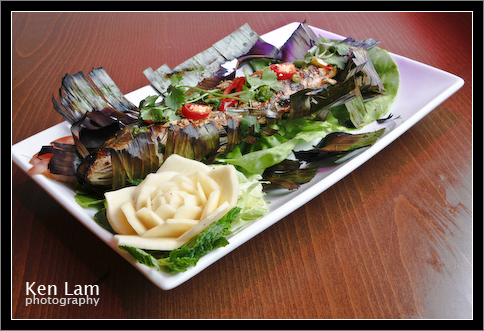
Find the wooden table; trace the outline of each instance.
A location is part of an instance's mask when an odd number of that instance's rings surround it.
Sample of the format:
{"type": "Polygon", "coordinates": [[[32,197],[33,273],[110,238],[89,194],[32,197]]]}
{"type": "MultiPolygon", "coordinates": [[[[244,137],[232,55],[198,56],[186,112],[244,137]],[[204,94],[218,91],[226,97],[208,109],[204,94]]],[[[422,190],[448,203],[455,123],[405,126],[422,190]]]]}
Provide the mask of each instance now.
{"type": "Polygon", "coordinates": [[[179,287],[169,291],[159,289],[76,220],[13,163],[12,172],[12,317],[18,319],[123,319],[127,318],[194,319],[467,319],[473,318],[472,167],[472,12],[333,13],[313,12],[117,13],[16,12],[12,17],[12,145],[63,120],[53,109],[51,97],[58,94],[62,76],[103,66],[124,94],[149,84],[142,72],[148,67],[157,68],[165,63],[173,67],[208,47],[246,23],[261,35],[291,22],[302,22],[355,39],[373,38],[381,41],[381,48],[460,76],[466,81],[464,86],[384,150],[335,185],[179,287]],[[46,285],[99,285],[100,299],[97,305],[72,305],[38,304],[26,306],[26,282],[46,285]]]}

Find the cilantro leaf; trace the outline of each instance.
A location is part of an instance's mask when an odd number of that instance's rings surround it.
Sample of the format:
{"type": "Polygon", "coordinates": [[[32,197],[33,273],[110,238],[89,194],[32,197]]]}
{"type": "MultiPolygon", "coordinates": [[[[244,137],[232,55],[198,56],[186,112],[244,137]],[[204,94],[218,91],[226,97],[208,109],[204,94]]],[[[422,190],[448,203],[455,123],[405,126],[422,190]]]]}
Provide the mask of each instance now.
{"type": "Polygon", "coordinates": [[[173,75],[171,78],[171,84],[167,90],[168,93],[164,100],[165,105],[172,110],[175,111],[185,103],[186,103],[185,96],[185,88],[178,86],[182,79],[182,76],[178,75],[173,75]]]}
{"type": "Polygon", "coordinates": [[[277,78],[277,74],[268,67],[266,67],[263,72],[261,77],[250,76],[244,67],[244,72],[246,80],[250,87],[250,89],[255,90],[262,86],[267,86],[276,91],[282,89],[283,85],[277,78]]]}
{"type": "Polygon", "coordinates": [[[341,40],[337,40],[328,38],[325,38],[320,36],[320,40],[325,49],[329,50],[332,53],[337,53],[337,54],[342,56],[350,54],[349,53],[349,45],[345,43],[342,43],[341,40]]]}
{"type": "Polygon", "coordinates": [[[165,106],[163,100],[158,106],[155,101],[161,96],[155,95],[153,96],[149,96],[140,102],[139,110],[140,112],[139,118],[145,121],[156,123],[163,123],[165,122],[179,120],[179,117],[175,113],[176,109],[174,110],[170,108],[165,106]]]}
{"type": "Polygon", "coordinates": [[[246,81],[246,85],[242,86],[242,91],[239,95],[239,97],[248,101],[256,99],[260,101],[265,101],[271,97],[272,97],[272,90],[277,91],[282,89],[283,85],[277,78],[277,74],[268,67],[263,70],[261,77],[250,76],[250,75],[244,67],[244,73],[246,81]]]}
{"type": "Polygon", "coordinates": [[[346,64],[346,60],[341,56],[332,56],[334,57],[323,58],[326,63],[327,61],[327,63],[335,66],[340,69],[342,69],[344,68],[346,64]]]}
{"type": "Polygon", "coordinates": [[[175,111],[169,108],[165,107],[146,107],[141,109],[140,110],[140,118],[146,121],[156,123],[162,123],[171,121],[175,121],[180,119],[175,113],[175,111]]]}
{"type": "Polygon", "coordinates": [[[165,98],[164,101],[166,106],[172,110],[175,111],[185,103],[186,103],[185,96],[185,92],[183,88],[171,85],[168,89],[168,94],[165,98]]]}
{"type": "Polygon", "coordinates": [[[154,96],[149,96],[144,99],[140,102],[139,108],[142,109],[140,108],[150,107],[154,107],[156,103],[156,101],[159,97],[159,95],[152,95],[154,96]]]}
{"type": "Polygon", "coordinates": [[[183,77],[181,76],[182,75],[176,74],[171,77],[171,85],[174,86],[179,85],[179,84],[181,81],[183,77]]]}

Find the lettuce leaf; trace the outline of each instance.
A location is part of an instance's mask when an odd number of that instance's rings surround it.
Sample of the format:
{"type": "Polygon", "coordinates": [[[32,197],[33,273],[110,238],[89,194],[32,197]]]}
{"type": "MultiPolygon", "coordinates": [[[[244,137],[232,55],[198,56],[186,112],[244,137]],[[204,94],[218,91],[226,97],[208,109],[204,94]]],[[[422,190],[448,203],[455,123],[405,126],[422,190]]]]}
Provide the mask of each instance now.
{"type": "Polygon", "coordinates": [[[107,218],[106,213],[106,201],[103,195],[97,192],[85,185],[79,184],[81,183],[76,183],[75,188],[75,194],[74,198],[79,205],[84,208],[93,208],[97,211],[94,216],[95,222],[103,228],[113,234],[117,234],[112,228],[107,218]]]}
{"type": "Polygon", "coordinates": [[[288,120],[278,127],[278,132],[269,137],[261,136],[255,145],[246,144],[242,143],[238,145],[223,159],[219,159],[219,161],[231,164],[237,167],[242,172],[247,175],[254,174],[262,174],[265,169],[281,162],[285,159],[290,156],[294,148],[299,145],[306,142],[310,142],[316,139],[325,137],[329,133],[337,131],[343,132],[350,130],[346,127],[338,124],[338,121],[330,114],[326,121],[317,121],[306,118],[301,118],[294,120],[288,120]]]}
{"type": "Polygon", "coordinates": [[[181,272],[186,271],[188,267],[196,265],[200,258],[209,252],[220,247],[226,246],[228,243],[226,236],[230,234],[230,228],[231,224],[237,217],[240,212],[240,208],[235,207],[219,220],[213,223],[203,231],[181,247],[170,252],[169,256],[158,259],[158,263],[161,269],[168,272],[181,272]]]}
{"type": "Polygon", "coordinates": [[[127,246],[120,246],[120,248],[131,254],[139,263],[162,270],[169,273],[180,272],[186,271],[188,267],[195,266],[201,257],[205,255],[209,252],[220,247],[226,246],[228,243],[226,236],[230,234],[231,223],[237,218],[240,212],[240,208],[235,207],[219,220],[213,223],[199,234],[184,245],[176,249],[169,252],[143,250],[135,247],[127,246]]]}
{"type": "Polygon", "coordinates": [[[365,122],[370,123],[384,116],[389,110],[396,98],[400,84],[400,76],[397,64],[388,51],[382,49],[378,47],[374,47],[368,51],[374,67],[381,79],[385,90],[385,95],[381,97],[365,102],[365,107],[374,111],[368,113],[368,117],[365,122]]]}
{"type": "Polygon", "coordinates": [[[159,267],[159,265],[158,261],[154,256],[147,252],[141,249],[129,246],[120,246],[120,248],[126,251],[132,255],[137,261],[150,267],[159,267]]]}

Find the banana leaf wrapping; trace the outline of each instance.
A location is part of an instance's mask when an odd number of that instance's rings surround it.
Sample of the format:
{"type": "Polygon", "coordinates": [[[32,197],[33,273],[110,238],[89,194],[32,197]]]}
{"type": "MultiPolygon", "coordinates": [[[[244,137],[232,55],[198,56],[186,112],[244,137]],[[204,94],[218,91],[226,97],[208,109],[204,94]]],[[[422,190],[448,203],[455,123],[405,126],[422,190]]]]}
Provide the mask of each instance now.
{"type": "Polygon", "coordinates": [[[121,113],[125,113],[129,116],[135,119],[138,117],[138,112],[137,107],[127,100],[103,68],[98,68],[92,70],[89,74],[94,83],[94,87],[82,72],[72,75],[66,74],[62,81],[61,87],[59,90],[59,103],[54,97],[52,98],[54,109],[71,124],[76,122],[81,119],[83,115],[94,110],[110,109],[121,113]]]}
{"type": "Polygon", "coordinates": [[[137,108],[124,97],[107,73],[102,68],[92,69],[89,75],[93,83],[81,72],[73,75],[66,74],[63,78],[59,93],[59,102],[53,96],[52,100],[54,109],[67,121],[71,124],[71,129],[74,145],[54,143],[50,146],[43,146],[39,155],[46,153],[52,154],[48,167],[49,171],[54,174],[80,178],[77,170],[92,151],[98,148],[108,139],[113,136],[122,128],[137,121],[138,113],[137,108]]]}
{"type": "Polygon", "coordinates": [[[250,49],[254,46],[259,39],[258,34],[253,31],[247,23],[234,32],[214,44],[209,48],[203,51],[172,69],[171,70],[166,63],[154,71],[151,67],[144,70],[143,72],[152,85],[160,94],[164,94],[171,83],[170,77],[175,73],[183,77],[180,83],[183,85],[194,86],[200,83],[205,79],[209,79],[216,75],[220,70],[224,71],[221,65],[229,61],[231,61],[248,53],[250,49]]]}
{"type": "Polygon", "coordinates": [[[337,165],[346,160],[357,155],[367,148],[373,145],[385,132],[386,128],[383,128],[377,131],[359,134],[353,134],[345,132],[337,132],[331,133],[322,139],[313,149],[293,152],[297,160],[291,160],[287,159],[280,163],[266,169],[263,174],[263,178],[269,182],[265,188],[282,188],[290,190],[296,189],[302,184],[309,182],[317,173],[319,168],[331,167],[337,165]]]}
{"type": "MultiPolygon", "coordinates": [[[[184,156],[188,158],[200,161],[205,158],[210,156],[212,154],[216,153],[220,145],[220,139],[218,131],[213,121],[198,127],[190,125],[183,129],[179,130],[179,134],[174,141],[173,153],[184,156]]],[[[167,153],[165,153],[165,157],[168,157],[167,153]]]]}
{"type": "Polygon", "coordinates": [[[109,151],[111,156],[112,170],[112,188],[115,189],[126,186],[128,179],[135,180],[145,178],[148,174],[156,171],[162,163],[162,155],[159,154],[158,150],[158,146],[156,138],[154,139],[151,132],[141,132],[133,137],[132,141],[127,144],[126,148],[120,149],[111,148],[109,151]]]}

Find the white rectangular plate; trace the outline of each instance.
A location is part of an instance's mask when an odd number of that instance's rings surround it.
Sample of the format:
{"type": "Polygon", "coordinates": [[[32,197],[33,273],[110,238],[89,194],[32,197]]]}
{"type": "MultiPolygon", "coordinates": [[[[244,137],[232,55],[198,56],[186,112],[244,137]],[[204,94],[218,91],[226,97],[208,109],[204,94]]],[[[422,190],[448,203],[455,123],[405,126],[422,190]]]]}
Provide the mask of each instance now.
{"type": "MultiPolygon", "coordinates": [[[[397,98],[390,111],[396,117],[400,116],[397,126],[368,149],[361,154],[341,165],[321,171],[316,176],[310,183],[303,185],[296,191],[283,194],[268,195],[267,199],[271,201],[270,211],[266,216],[251,224],[234,232],[229,238],[229,245],[211,252],[202,258],[196,266],[183,273],[171,275],[138,263],[127,253],[114,245],[113,235],[96,224],[93,218],[95,211],[82,208],[75,202],[73,189],[40,175],[31,176],[39,185],[77,219],[108,245],[125,258],[157,286],[165,290],[172,289],[191,278],[233,250],[283,218],[321,193],[350,173],[388,145],[463,86],[464,82],[462,78],[432,67],[391,53],[399,67],[401,78],[401,84],[397,98]]],[[[67,122],[62,122],[12,146],[12,159],[26,173],[31,166],[28,162],[43,146],[58,138],[70,135],[70,127],[67,122]]],[[[300,23],[292,23],[261,36],[266,41],[278,47],[282,46],[300,23]]],[[[136,104],[149,95],[158,93],[149,85],[125,95],[129,100],[136,104]]],[[[335,39],[343,39],[344,37],[313,27],[315,34],[335,39]]],[[[364,127],[364,131],[372,131],[376,124],[364,127]]]]}

